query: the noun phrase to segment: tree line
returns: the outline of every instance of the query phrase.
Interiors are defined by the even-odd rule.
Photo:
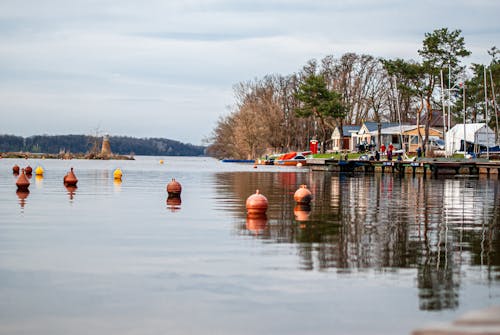
[[[466,87],[465,102],[465,111],[467,122],[488,122],[492,128],[498,129],[496,95],[491,88],[498,87],[500,78],[500,65],[498,59],[498,51],[494,46],[489,52],[492,58],[489,65],[473,64],[467,69],[461,62],[472,53],[466,47],[460,30],[450,30],[443,28],[425,34],[421,49],[417,50],[420,60],[384,59],[364,54],[346,53],[337,58],[330,54],[321,60],[311,59],[297,72],[289,75],[271,74],[261,78],[238,83],[233,88],[235,102],[228,114],[220,117],[210,137],[206,140],[208,144],[207,154],[220,158],[256,158],[271,153],[306,149],[311,138],[319,140],[323,149],[328,147],[331,135],[336,126],[359,124],[365,121],[413,123],[427,125],[427,133],[435,110],[442,111],[443,106],[450,106],[450,117],[457,122],[463,121],[463,90],[458,88]],[[484,81],[484,73],[488,74],[491,80]],[[421,134],[423,144],[428,134]]]
[[[40,135],[25,137],[10,135],[0,135],[0,152],[26,152],[55,154],[63,152],[78,153],[82,153],[99,152],[102,144],[102,137],[83,135]],[[203,156],[205,153],[205,147],[182,143],[178,141],[161,138],[138,138],[123,136],[110,136],[109,140],[111,147],[113,153],[121,155],[154,155],[163,156]]]

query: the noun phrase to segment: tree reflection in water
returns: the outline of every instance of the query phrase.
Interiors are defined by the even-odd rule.
[[[293,243],[298,249],[299,267],[304,270],[335,270],[342,272],[364,269],[388,270],[415,269],[421,308],[426,311],[458,308],[460,280],[467,266],[480,266],[486,271],[489,280],[499,280],[500,266],[499,181],[486,179],[429,179],[405,177],[401,178],[390,175],[354,176],[315,172],[285,172],[273,173],[261,172],[257,173],[221,173],[216,175],[218,188],[216,194],[223,194],[224,201],[219,209],[233,212],[238,219],[237,232],[278,243]],[[266,224],[260,227],[258,234],[248,228],[246,220],[245,199],[258,188],[269,200]],[[293,194],[301,184],[307,184],[314,197],[306,221],[297,217]]]

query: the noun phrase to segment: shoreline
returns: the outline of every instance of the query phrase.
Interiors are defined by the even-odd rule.
[[[0,152],[0,158],[14,158],[37,159],[60,159],[64,160],[75,159],[100,160],[135,160],[134,156],[118,155],[113,154],[109,155],[95,154],[85,153],[87,154],[79,153],[62,153],[58,154],[42,153],[20,152]]]

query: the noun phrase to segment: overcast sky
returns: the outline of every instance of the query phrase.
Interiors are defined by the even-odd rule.
[[[140,137],[161,137],[197,144],[210,135],[219,117],[228,113],[228,107],[234,103],[232,88],[234,84],[276,73],[287,75],[298,71],[309,59],[320,59],[326,55],[340,56],[346,52],[366,53],[378,57],[416,59],[425,33],[444,27],[461,30],[472,56],[466,61],[478,63],[489,63],[487,52],[494,45],[500,48],[500,0],[418,0],[355,0],[351,1],[277,0],[143,0],[0,0],[0,133],[27,136],[38,134],[104,134]]]

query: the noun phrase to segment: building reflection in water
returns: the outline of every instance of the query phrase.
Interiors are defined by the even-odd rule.
[[[304,270],[335,270],[344,272],[362,269],[415,269],[420,301],[420,308],[426,310],[438,310],[456,308],[459,303],[460,278],[466,266],[481,266],[488,274],[488,280],[499,280],[500,276],[500,207],[499,184],[496,180],[480,179],[445,179],[401,178],[390,175],[352,176],[319,172],[305,173],[286,172],[282,173],[221,173],[216,175],[218,188],[216,194],[221,194],[220,210],[233,212],[238,219],[237,230],[240,234],[248,234],[262,239],[295,244],[298,250],[300,268]],[[270,206],[268,210],[266,224],[261,227],[258,234],[250,233],[246,220],[245,199],[257,188],[268,198]],[[297,215],[293,194],[300,184],[307,184],[315,197],[307,214]]]

